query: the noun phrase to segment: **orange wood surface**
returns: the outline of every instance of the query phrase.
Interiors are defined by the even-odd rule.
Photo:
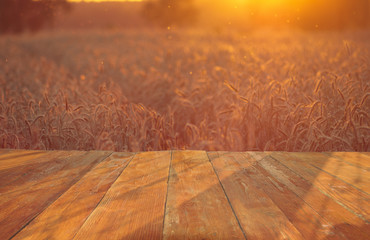
[[[366,222],[345,208],[334,199],[324,194],[315,186],[310,182],[302,178],[298,175],[292,172],[290,169],[283,166],[277,161],[269,156],[262,160],[258,161],[258,165],[271,175],[276,181],[285,186],[299,197],[332,226],[332,228],[328,229],[330,232],[334,231],[338,232],[338,236],[344,235],[346,239],[362,239],[369,235],[370,231],[362,228],[366,225]]]
[[[350,164],[364,169],[368,171],[370,171],[370,156],[366,154],[362,153],[350,152],[332,152],[328,153],[324,153],[327,154],[329,156],[335,157],[340,159]]]
[[[1,164],[0,169],[0,171],[17,167],[19,166],[31,164],[36,161],[37,162],[42,160],[41,156],[51,156],[58,152],[35,151],[30,151],[24,152],[16,151],[18,152],[9,152],[3,153],[0,157]]]
[[[35,176],[37,180],[33,182],[33,178],[30,179],[31,184],[25,183],[21,185],[16,185],[12,191],[8,193],[2,193],[0,199],[0,239],[7,239],[11,237],[19,231],[48,206],[56,200],[63,193],[74,184],[87,172],[107,155],[105,152],[80,152],[72,156],[65,157],[61,156],[53,161],[55,169],[51,168],[45,172],[40,172],[41,177]],[[23,173],[28,175],[29,173]]]
[[[14,237],[14,239],[51,239],[56,236],[59,239],[72,239],[90,214],[91,214],[112,184],[122,172],[132,158],[133,154],[129,153],[115,153],[104,160],[97,165],[78,182],[67,191],[57,200],[38,216],[27,226]]]
[[[2,168],[0,171],[0,193],[8,193],[16,191],[22,191],[36,184],[40,184],[40,181],[45,178],[52,175],[57,172],[67,164],[71,158],[79,159],[83,155],[87,153],[75,151],[71,152],[61,151],[53,151],[51,152],[35,152],[27,154],[23,153],[13,158],[8,158],[2,162]]]
[[[289,153],[292,155],[303,161],[308,162],[319,169],[339,178],[355,187],[364,192],[369,193],[370,191],[370,175],[368,171],[362,168],[347,164],[344,162],[337,159],[337,158],[325,156],[324,154],[320,153]],[[364,158],[364,163],[366,160]]]
[[[165,219],[164,234],[164,239],[244,239],[244,236],[234,215],[217,177],[207,156],[206,152],[202,151],[174,151],[173,153],[171,166]]]
[[[295,157],[287,153],[274,152],[270,155],[281,163],[299,175],[303,178],[312,183],[324,194],[332,198],[345,208],[354,213],[366,222],[370,222],[370,212],[369,195],[357,189],[352,187],[348,184],[340,179],[321,170],[312,165],[307,162],[301,161]]]
[[[249,154],[243,154],[247,159],[247,161],[254,165],[255,169],[251,174],[259,186],[263,186],[263,189],[276,204],[285,214],[294,225],[301,232],[305,239],[345,239],[342,234],[333,234],[333,225],[326,220],[317,212],[312,209],[312,207],[286,185],[286,181],[283,181],[267,171],[256,161],[256,157]],[[302,180],[295,177],[293,172],[288,171],[283,174],[292,175],[299,184],[300,184]],[[272,160],[267,156],[259,161],[263,162]]]
[[[75,239],[161,239],[162,235],[164,211],[166,196],[168,175],[171,158],[170,152],[145,152],[136,154],[134,158],[107,192],[102,200],[83,225],[75,237]]]
[[[18,149],[0,149],[0,162],[1,160],[5,160],[7,159],[11,156],[12,157],[22,155],[27,155],[40,152],[44,152],[46,151],[36,150],[28,150],[26,151]]]
[[[212,163],[219,177],[232,206],[235,211],[237,216],[246,235],[247,239],[303,239],[301,234],[289,220],[286,216],[256,182],[256,180],[251,173],[255,170],[252,164],[246,161],[245,157],[240,154],[226,153],[208,153]]]
[[[250,152],[165,151],[161,152],[117,153],[98,151],[37,151],[0,149],[0,239],[271,239],[370,239],[370,200],[369,153],[334,152],[324,153]]]

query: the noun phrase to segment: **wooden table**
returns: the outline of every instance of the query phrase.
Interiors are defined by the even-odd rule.
[[[370,239],[370,174],[370,153],[296,153],[274,152],[240,152],[171,151],[155,152],[125,153],[94,151],[33,151],[0,149],[0,239],[191,239],[360,239]]]

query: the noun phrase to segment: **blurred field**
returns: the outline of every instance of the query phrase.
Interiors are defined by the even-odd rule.
[[[47,149],[77,149],[81,150],[100,149],[119,151],[132,151],[178,149],[197,149],[239,151],[250,150],[323,151],[370,151],[370,41],[370,33],[365,31],[336,33],[328,32],[307,33],[296,31],[265,31],[240,33],[223,31],[219,32],[177,31],[172,29],[167,31],[114,31],[78,33],[73,32],[41,33],[36,35],[4,36],[0,37],[0,148]]]

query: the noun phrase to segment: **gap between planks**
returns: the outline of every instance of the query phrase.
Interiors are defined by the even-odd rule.
[[[224,193],[232,210],[233,213],[238,223],[239,227],[243,234],[245,239],[247,239],[246,233],[245,232],[241,225],[240,221],[237,216],[235,210],[230,201],[229,197],[226,192],[224,187],[220,179],[219,175],[216,170],[209,156],[209,152],[205,152],[207,153],[207,157],[212,166],[213,169],[218,179],[220,186],[221,186]]]
[[[162,238],[167,238],[168,236],[165,231],[166,217],[168,217],[168,214],[166,214],[168,206],[168,199],[170,194],[170,190],[171,178],[175,177],[171,173],[171,169],[173,169],[173,155],[174,151],[169,151],[165,151],[170,153],[169,167],[168,168],[166,186],[166,192],[163,207],[163,219],[161,219],[162,223]],[[240,230],[244,236],[242,237],[246,238],[246,234],[244,230],[240,221],[237,216],[237,211],[231,203],[230,198],[226,192],[225,188],[222,183],[220,177],[217,172],[210,158],[209,153],[211,152],[201,151],[197,152],[204,152],[207,160],[211,166],[211,168],[217,179],[219,187],[221,187],[223,194],[226,199],[225,204],[227,202],[238,225]],[[64,192],[59,196],[50,204],[35,216],[13,236],[20,232],[25,228],[31,223],[40,215],[53,204],[63,195],[76,185],[89,173],[98,165],[103,162],[110,157],[112,153],[111,153],[99,162],[92,167],[73,184]],[[102,201],[105,197],[112,187],[124,172],[134,158],[135,154],[127,164],[125,168],[123,168],[119,175],[112,183],[101,198],[89,215],[85,220],[82,227],[90,217],[102,203]],[[265,157],[269,156],[283,166],[287,167],[288,169],[306,181],[310,182],[310,185],[317,187],[315,183],[304,175],[302,177],[301,173],[297,173],[291,169],[280,162],[280,161],[268,153]],[[312,168],[313,167],[317,169],[317,171],[322,172],[345,183],[349,185],[355,189],[358,189],[337,176],[327,172],[322,169],[310,164]],[[334,157],[341,161],[346,162],[347,166],[357,167],[345,161],[338,157]],[[208,187],[207,189],[195,196],[198,198],[198,195],[203,195],[204,192],[208,193]],[[0,157],[6,155],[3,151]],[[74,236],[75,237],[80,230],[79,228]],[[332,197],[323,193],[327,197],[332,198]],[[252,157],[257,159],[258,162],[258,157],[254,156]],[[337,201],[335,198],[331,200]],[[321,191],[320,185],[318,188]],[[183,152],[181,151],[175,151],[176,152]],[[247,152],[243,153],[247,155]],[[264,158],[259,159],[260,160]]]
[[[26,213],[28,214],[26,218],[18,223],[17,222],[18,226],[11,226],[2,233],[0,235],[2,234],[6,237],[7,236],[3,234],[10,234],[13,229],[18,228],[11,234],[13,235],[7,237],[12,238],[16,237],[18,233],[27,227],[35,219],[50,206],[56,201],[67,191],[72,187],[93,168],[97,165],[102,161],[106,159],[113,152],[98,152],[94,151],[78,152],[76,151],[79,155],[66,158],[62,158],[59,154],[56,158],[53,158],[49,161],[58,161],[59,158],[62,163],[65,162],[62,166],[61,170],[57,170],[53,175],[48,175],[48,174],[39,180],[41,183],[46,181],[49,177],[50,179],[46,183],[50,180],[54,180],[57,175],[63,176],[62,171],[70,170],[67,175],[74,176],[72,180],[67,180],[67,187],[61,187],[60,191],[53,193],[48,193],[50,192],[43,193],[47,198],[49,202],[45,202],[46,199],[42,199],[41,203],[37,202],[38,203],[32,202],[29,204],[36,204],[30,213]],[[87,166],[82,165],[76,169],[70,168],[74,165],[72,160],[79,157],[85,157],[90,159]],[[38,184],[32,186],[38,187]],[[52,153],[58,153],[57,151]],[[66,167],[67,165],[67,169],[63,169]],[[39,210],[36,209],[39,208]],[[26,222],[23,221],[26,220]],[[21,223],[24,222],[24,224]]]

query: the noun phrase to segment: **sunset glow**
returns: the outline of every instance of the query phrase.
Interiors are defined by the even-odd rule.
[[[0,0],[0,149],[61,150],[100,150],[120,152],[159,151],[166,150],[253,151],[316,152],[350,151],[369,152],[370,148],[370,104],[369,77],[370,41],[370,0],[141,0],[21,0]],[[358,227],[359,232],[366,228]]]

